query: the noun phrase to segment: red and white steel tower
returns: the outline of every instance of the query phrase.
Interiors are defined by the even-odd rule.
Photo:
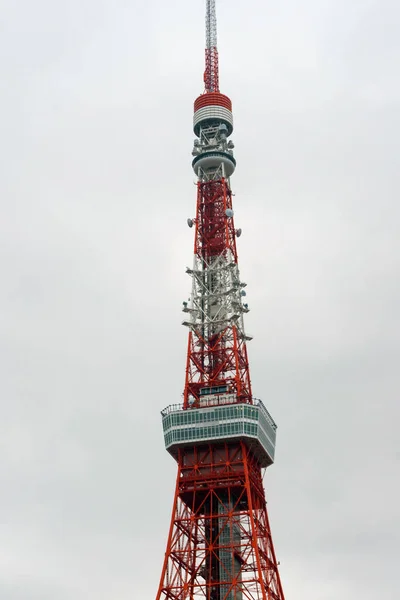
[[[274,462],[276,425],[264,405],[252,395],[246,342],[251,339],[244,331],[243,316],[249,310],[245,300],[245,284],[240,280],[236,242],[241,232],[234,224],[230,179],[236,167],[233,151],[234,144],[229,138],[233,130],[231,99],[219,92],[219,81],[215,0],[206,0],[206,22],[205,91],[194,102],[194,144],[192,165],[198,179],[196,216],[187,222],[195,231],[193,268],[186,269],[192,280],[191,299],[182,305],[187,317],[183,324],[189,328],[185,385],[183,405],[171,405],[161,412],[166,448],[179,464],[171,522],[157,600],[284,600],[271,534],[262,479],[263,470]]]

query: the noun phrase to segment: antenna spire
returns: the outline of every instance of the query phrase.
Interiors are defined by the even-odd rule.
[[[218,60],[217,37],[216,1],[217,0],[206,0],[206,39],[205,62],[204,80],[206,93],[213,92],[219,92],[219,67]]]

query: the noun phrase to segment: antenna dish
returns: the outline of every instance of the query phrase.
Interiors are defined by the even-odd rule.
[[[236,236],[239,237],[240,237],[242,233],[242,229],[240,228],[236,230]]]
[[[190,218],[187,219],[187,223],[190,229],[191,228],[193,227],[193,220]]]
[[[229,209],[226,209],[225,213],[228,218],[232,218],[234,216],[234,212],[233,210],[228,208]]]

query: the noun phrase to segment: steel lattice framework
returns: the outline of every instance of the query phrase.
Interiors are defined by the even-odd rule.
[[[241,281],[238,266],[237,239],[242,231],[235,228],[230,179],[236,167],[233,151],[234,145],[229,138],[233,130],[232,104],[229,98],[219,92],[217,38],[215,0],[206,0],[206,92],[195,100],[193,125],[195,136],[192,165],[198,179],[196,213],[187,223],[194,228],[194,265],[186,270],[192,281],[191,298],[182,304],[186,319],[183,324],[189,328],[185,384],[182,405],[170,405],[162,413],[166,448],[177,461],[178,469],[168,541],[156,600],[284,600],[269,523],[261,471],[274,462],[276,425],[264,405],[252,395],[246,342],[252,339],[245,333],[243,316],[249,309],[245,299],[245,283]]]
[[[247,337],[244,332],[243,315],[248,309],[243,304],[242,295],[245,285],[240,279],[237,261],[236,236],[233,218],[227,218],[226,213],[232,209],[232,194],[226,178],[214,180],[200,180],[198,184],[197,207],[195,223],[194,266],[186,271],[192,276],[192,286],[191,307],[186,309],[191,315],[191,322],[184,322],[190,327],[184,403],[187,407],[190,399],[199,402],[201,388],[205,386],[214,387],[224,385],[242,401],[251,402],[251,389],[246,344]]]
[[[212,444],[180,451],[177,483],[172,523],[169,534],[161,584],[157,597],[170,600],[283,600],[283,596],[266,508],[266,502],[259,465],[243,443],[216,445]]]

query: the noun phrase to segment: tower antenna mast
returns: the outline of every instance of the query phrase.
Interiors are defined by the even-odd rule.
[[[217,29],[216,6],[216,0],[206,0],[206,38],[205,61],[205,70],[204,74],[205,90],[207,92],[219,92],[219,64],[217,42]]]

